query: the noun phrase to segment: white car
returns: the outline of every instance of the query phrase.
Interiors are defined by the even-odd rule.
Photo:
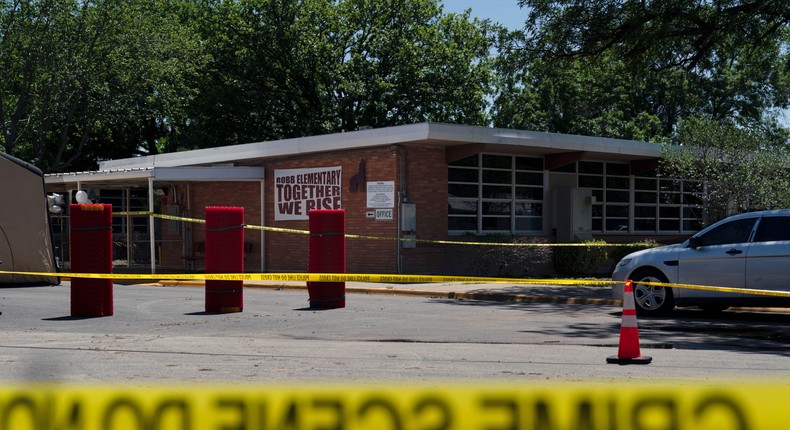
[[[722,310],[732,306],[763,306],[790,307],[790,300],[771,296],[747,294],[727,293],[679,288],[667,288],[640,284],[640,282],[656,282],[769,290],[790,291],[790,209],[749,213],[732,216],[709,226],[682,243],[638,251],[628,255],[619,262],[612,276],[613,281],[632,280],[637,313],[644,315],[665,315],[678,306],[698,306],[706,310]],[[623,296],[624,284],[615,284],[613,288],[613,297],[620,300]]]

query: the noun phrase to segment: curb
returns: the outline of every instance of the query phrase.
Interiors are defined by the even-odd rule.
[[[526,303],[569,304],[611,306],[622,306],[622,300],[557,296],[477,292],[472,291],[467,292],[420,290],[385,288],[349,287],[345,289],[349,293],[375,295],[395,295],[463,300],[473,300],[503,302]],[[244,288],[284,290],[307,290],[306,285],[284,284],[245,284]],[[204,287],[204,282],[200,281],[159,280],[158,285],[165,287],[176,287],[180,286],[195,287]]]

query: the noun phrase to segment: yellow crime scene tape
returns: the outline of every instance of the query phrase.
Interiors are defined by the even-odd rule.
[[[452,430],[456,429],[515,430],[741,430],[786,429],[790,423],[790,408],[786,407],[790,392],[790,382],[753,383],[733,381],[680,384],[665,382],[634,384],[588,381],[582,383],[523,383],[357,384],[211,386],[207,385],[144,386],[92,385],[0,385],[0,430],[115,430],[158,429],[193,430],[335,429]],[[67,273],[0,271],[0,275],[21,275],[81,278],[203,280],[406,283],[457,282],[466,283],[560,285],[611,285],[622,283],[609,280],[570,279],[531,279],[457,276],[325,273],[132,274]],[[642,282],[656,286],[790,297],[790,292],[680,284]],[[585,244],[501,244],[447,241],[420,241],[452,244],[516,246],[589,246]],[[149,215],[170,220],[206,223],[202,220],[141,212],[115,213],[115,215]],[[311,234],[307,231],[254,226],[245,227],[286,233]],[[401,240],[357,235],[345,235],[351,238]]]
[[[673,283],[647,282],[641,282],[640,280],[639,284],[663,287],[667,287],[705,291],[711,291],[731,293],[738,293],[769,296],[780,297],[790,297],[790,291],[783,291],[759,289],[754,289],[730,287],[711,286]]]
[[[604,242],[598,243],[521,243],[487,242],[456,241],[390,237],[386,237],[350,234],[346,233],[344,237],[354,239],[380,240],[435,244],[463,245],[480,246],[519,247],[574,247],[597,246],[613,246],[636,247],[644,245],[637,243],[609,244]],[[160,219],[205,224],[205,219],[192,218],[161,214],[145,211],[137,211],[135,212],[119,212],[113,213],[113,216],[150,216]],[[310,231],[304,230],[280,228],[248,224],[244,224],[244,228],[254,230],[305,235],[311,235]]]
[[[786,407],[790,383],[706,383],[689,386],[656,382],[645,384],[604,383],[591,381],[583,383],[463,384],[446,383],[429,385],[392,384],[388,386],[358,384],[354,385],[192,386],[155,387],[83,386],[4,386],[0,388],[0,430],[134,430],[138,429],[207,430],[321,429],[428,430],[478,429],[483,430],[745,430],[786,429],[790,420],[790,408]]]
[[[382,283],[446,283],[450,282],[479,284],[484,283],[535,284],[540,285],[608,285],[621,283],[607,280],[564,279],[528,279],[460,276],[376,274],[322,273],[204,273],[182,274],[148,274],[94,273],[44,272],[4,271],[0,270],[0,275],[15,275],[72,278],[139,280],[157,278],[172,280],[220,280],[243,281],[276,281],[299,282],[359,282]]]
[[[248,280],[314,282],[340,282],[413,283],[452,282],[530,284],[541,285],[606,285],[617,284],[621,282],[568,279],[531,279],[443,276],[412,275],[338,274],[226,274],[166,275],[174,280]],[[409,238],[383,237],[349,234],[344,234],[348,238],[359,239],[409,241],[423,243],[485,246],[540,247],[561,247],[606,246],[642,246],[638,243],[627,244],[565,243],[499,243],[429,240]],[[654,282],[640,282],[640,284],[647,285],[708,291],[762,295],[780,297],[790,297],[790,292],[768,290]],[[47,276],[129,279],[150,279],[152,275],[139,275],[73,274],[42,274]],[[206,224],[204,219],[190,218],[159,214],[147,211],[119,212],[113,215],[149,215],[162,219]],[[307,235],[311,235],[310,231],[250,225],[244,224],[245,228],[259,230]],[[34,274],[31,272],[1,272],[0,273]]]
[[[555,286],[602,286],[624,284],[619,281],[591,279],[573,279],[509,278],[461,276],[380,274],[316,273],[203,273],[181,274],[148,274],[94,273],[46,272],[4,271],[0,270],[0,275],[11,275],[74,278],[131,280],[148,280],[156,278],[171,280],[205,280],[252,281],[311,282],[356,282],[379,283],[458,283],[481,284],[505,284]],[[790,298],[790,291],[784,291],[672,283],[650,282],[639,282],[639,284],[662,287],[759,295]]]

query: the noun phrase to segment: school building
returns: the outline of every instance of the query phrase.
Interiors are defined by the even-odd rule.
[[[434,241],[474,241],[482,235],[532,236],[547,242],[571,242],[598,239],[621,243],[650,237],[664,242],[699,230],[699,190],[655,174],[662,148],[656,143],[528,131],[433,123],[417,124],[104,161],[97,171],[46,175],[46,191],[74,196],[77,190],[85,190],[93,202],[112,203],[114,212],[125,213],[114,218],[115,257],[129,265],[141,264],[155,272],[203,269],[204,230],[202,224],[182,219],[203,219],[206,206],[241,206],[245,211],[245,272],[306,272],[309,237],[290,230],[307,230],[309,209],[343,209],[346,213],[346,233],[364,237],[347,239],[347,269],[349,273],[471,274],[468,248]],[[67,213],[58,216],[61,261],[67,261]]]

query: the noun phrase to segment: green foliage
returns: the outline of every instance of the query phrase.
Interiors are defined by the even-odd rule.
[[[778,145],[788,143],[788,132],[776,119],[790,103],[790,37],[787,2],[731,0],[726,2],[578,0],[519,0],[525,11],[526,29],[512,32],[465,14],[444,14],[439,0],[134,0],[122,1],[20,0],[0,2],[0,144],[3,150],[51,171],[92,169],[102,159],[346,131],[427,121],[482,125],[664,142],[675,139],[686,118],[701,117],[730,122]],[[750,189],[762,208],[778,204],[784,198],[753,181]],[[760,166],[772,163],[770,151],[751,153],[751,158],[768,157]]]
[[[464,15],[443,14],[437,0],[133,0],[126,1],[22,0],[0,2],[0,65],[4,73],[0,86],[0,144],[4,149],[49,171],[93,169],[103,159],[309,135],[427,121],[487,125],[487,105],[491,72],[489,25]]]
[[[728,122],[716,121],[706,118],[690,118],[682,123],[674,144],[665,146],[663,152],[662,171],[665,176],[686,180],[698,185],[706,223],[712,223],[731,214],[757,210],[786,208],[790,206],[790,171],[790,149],[786,144],[786,137],[781,134],[777,135],[769,131],[748,130]]]
[[[494,124],[498,127],[549,131],[571,134],[594,135],[639,140],[659,140],[666,132],[669,120],[662,114],[668,98],[655,96],[674,92],[677,82],[651,80],[629,74],[625,64],[621,60],[605,56],[599,59],[574,60],[560,65],[553,61],[535,60],[529,64],[528,70],[520,71],[505,68],[514,66],[506,64],[503,60],[499,62],[502,78],[499,82],[500,87],[494,103]]]
[[[525,32],[500,33],[497,91],[494,107],[494,123],[500,126],[613,137],[665,141],[674,135],[682,119],[693,116],[706,116],[719,120],[731,120],[744,127],[761,128],[772,122],[779,111],[790,104],[790,38],[787,1],[754,2],[739,0],[720,2],[694,2],[675,0],[648,2],[604,0],[520,0],[519,4],[529,11]]]
[[[600,266],[607,261],[608,257],[606,242],[602,241],[586,241],[583,246],[555,247],[554,252],[555,270],[559,276],[585,276],[593,274],[597,274]]]
[[[156,152],[155,140],[169,132],[169,121],[184,115],[184,108],[192,93],[185,84],[185,77],[194,74],[200,66],[198,44],[178,19],[188,4],[172,0],[149,0],[82,2],[63,0],[37,1],[0,2],[0,63],[4,71],[4,79],[0,81],[0,122],[3,128],[1,143],[5,151],[31,161],[48,171],[94,168],[96,159],[131,155],[142,149],[147,153]]]
[[[550,247],[542,246],[475,246],[474,250],[477,273],[482,276],[505,277],[524,277],[533,276],[546,266],[551,261],[552,251]],[[531,244],[542,244],[546,242],[544,238],[536,237],[501,235],[486,235],[484,236],[476,236],[473,240],[477,242],[496,243]]]
[[[488,121],[486,110],[491,74],[489,51],[491,44],[485,22],[471,21],[468,15],[442,14],[437,0],[308,0],[302,1],[246,0],[242,1],[215,1],[205,20],[216,21],[216,25],[203,27],[203,36],[213,59],[206,71],[208,78],[197,83],[202,97],[195,100],[192,117],[176,147],[211,146],[356,130],[361,127],[381,127],[427,121],[485,125]]]

